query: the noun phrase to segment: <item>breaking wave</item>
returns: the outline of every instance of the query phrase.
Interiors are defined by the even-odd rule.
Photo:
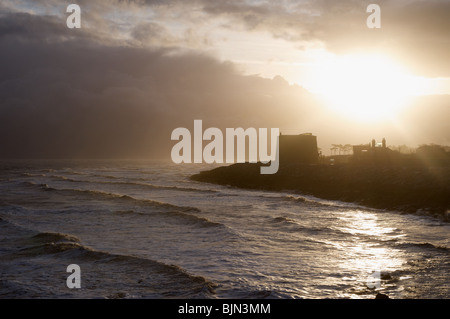
[[[151,189],[171,190],[178,191],[194,192],[207,193],[216,193],[219,191],[214,190],[210,190],[195,188],[184,187],[174,186],[167,186],[150,184],[146,183],[130,182],[108,181],[99,181],[79,180],[57,175],[52,175],[51,178],[64,181],[78,183],[104,184],[111,185],[121,185],[136,186]]]
[[[165,216],[176,218],[185,222],[185,224],[196,225],[202,227],[226,227],[224,224],[212,221],[204,217],[200,217],[193,214],[200,212],[199,208],[186,206],[179,206],[163,202],[156,201],[148,199],[138,199],[127,195],[123,195],[94,190],[68,189],[59,189],[51,187],[46,184],[37,184],[30,182],[23,182],[27,185],[46,191],[56,192],[59,194],[80,196],[88,196],[97,199],[111,201],[116,201],[143,207],[153,207],[152,211],[148,213],[131,210],[118,211],[119,214],[131,214],[146,215],[150,214],[161,213]],[[154,208],[156,208],[163,209],[162,213]]]
[[[67,195],[83,195],[99,199],[106,200],[113,200],[127,202],[142,206],[148,206],[164,208],[169,210],[186,211],[192,211],[197,212],[201,211],[198,208],[186,206],[179,206],[163,202],[156,201],[148,199],[139,199],[126,195],[117,194],[94,190],[72,189],[59,189],[51,187],[47,184],[38,184],[31,182],[24,182],[25,185],[41,189],[45,191],[51,191],[56,192],[60,194]]]
[[[342,231],[338,229],[327,227],[318,227],[306,226],[293,219],[283,216],[273,217],[271,221],[273,225],[276,226],[286,227],[286,230],[292,232],[301,232],[311,234],[324,233],[328,233],[333,235],[344,236],[348,236],[349,234]]]
[[[449,252],[449,248],[447,247],[436,245],[430,243],[424,242],[426,243],[419,243],[406,242],[402,243],[399,243],[395,245],[396,247],[401,248],[417,248],[424,249],[428,250],[429,249],[445,251]]]
[[[165,216],[174,217],[178,219],[182,220],[187,224],[193,224],[197,225],[201,227],[226,227],[224,224],[212,221],[204,217],[200,217],[195,215],[184,212],[176,211],[169,211],[164,213]],[[122,215],[126,215],[131,214],[144,216],[149,214],[144,212],[139,212],[132,210],[127,210],[125,211],[117,211],[116,214]]]
[[[49,255],[61,260],[69,259],[74,260],[81,264],[99,264],[116,269],[121,269],[121,272],[129,274],[145,274],[151,277],[152,281],[148,285],[157,285],[160,290],[171,288],[171,294],[178,295],[178,292],[172,287],[167,287],[167,281],[181,289],[185,290],[187,295],[196,294],[200,294],[204,297],[215,294],[214,290],[218,285],[202,276],[192,275],[178,265],[170,265],[157,261],[137,256],[115,254],[102,251],[98,251],[83,245],[75,235],[47,232],[42,232],[25,239],[27,245],[19,250],[15,255],[17,258],[24,257],[28,258]]]

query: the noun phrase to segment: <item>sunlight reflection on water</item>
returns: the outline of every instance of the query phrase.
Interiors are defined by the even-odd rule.
[[[345,240],[327,242],[339,250],[340,258],[342,262],[336,265],[342,273],[358,273],[357,277],[343,277],[342,280],[349,281],[355,280],[361,283],[366,283],[374,273],[382,273],[395,271],[401,267],[406,261],[402,255],[397,249],[388,247],[381,247],[383,242],[396,239],[404,235],[396,233],[397,229],[389,226],[385,226],[379,219],[379,215],[369,212],[349,210],[341,213],[339,217],[339,221],[334,228],[348,234]],[[355,298],[354,294],[346,297]]]

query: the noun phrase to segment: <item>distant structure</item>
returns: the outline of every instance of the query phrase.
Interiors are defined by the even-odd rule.
[[[279,140],[279,144],[280,162],[285,163],[300,163],[313,164],[317,163],[319,159],[319,155],[317,143],[317,137],[310,133],[306,133],[297,135],[284,135],[280,133]]]
[[[380,157],[386,156],[391,151],[390,149],[386,147],[386,140],[387,139],[383,138],[381,143],[377,143],[375,139],[372,139],[371,143],[370,143],[366,145],[353,145],[353,155],[354,159],[358,160],[362,160],[372,158],[375,156]]]

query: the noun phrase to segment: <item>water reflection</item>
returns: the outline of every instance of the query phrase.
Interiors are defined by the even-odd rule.
[[[380,280],[384,278],[389,278],[388,273],[398,270],[406,261],[402,255],[398,250],[388,246],[386,243],[405,235],[398,233],[398,229],[385,225],[379,218],[379,214],[359,210],[342,212],[339,217],[339,221],[335,227],[338,230],[348,234],[348,237],[341,241],[330,243],[340,250],[341,258],[342,262],[338,266],[343,273],[354,273],[355,276],[342,278],[345,280],[354,279],[368,288],[377,288],[383,290],[383,285],[370,285],[369,282],[373,281],[374,274],[378,274]]]

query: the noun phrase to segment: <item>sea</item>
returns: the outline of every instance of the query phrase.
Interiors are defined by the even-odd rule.
[[[215,167],[201,164],[181,165],[160,161],[75,161],[18,160],[0,162],[0,298],[59,298],[220,299],[373,299],[379,292],[393,299],[446,299],[450,297],[450,223],[431,217],[369,208],[349,203],[326,200],[287,191],[281,192],[250,190],[193,181],[189,176]],[[73,279],[69,265],[77,265],[80,288],[70,288],[68,282]]]

